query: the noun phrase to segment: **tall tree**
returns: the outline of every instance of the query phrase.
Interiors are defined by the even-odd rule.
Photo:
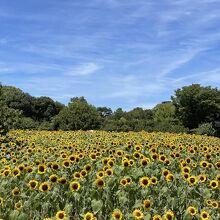
[[[59,113],[59,111],[65,106],[62,106],[62,104],[58,102],[54,102],[51,98],[43,96],[42,97],[36,98],[34,100],[33,105],[33,109],[34,113],[33,114],[33,118],[38,121],[44,121],[42,120],[49,121],[50,121],[52,117],[53,117]]]
[[[2,98],[9,108],[17,109],[18,110],[22,111],[23,115],[27,117],[31,117],[33,114],[33,104],[34,98],[30,95],[28,93],[24,93],[22,90],[12,86],[2,86]]]
[[[105,107],[98,107],[97,110],[102,118],[108,117],[108,116],[112,115],[112,111],[111,108]]]
[[[175,91],[175,96],[171,97],[176,108],[176,114],[178,118],[182,121],[183,125],[190,129],[197,128],[199,124],[204,123],[211,122],[219,134],[220,130],[220,91],[216,88],[211,88],[210,86],[206,87],[202,87],[201,85],[197,84],[191,84],[193,85],[183,87]]]
[[[87,103],[87,102],[84,97],[79,97],[81,98],[75,97],[77,98],[72,98],[70,104],[69,102],[68,106],[61,110],[61,111],[54,119],[54,123],[53,121],[54,127],[55,129],[70,130],[83,130],[98,129],[100,126],[101,118],[98,112],[95,107]]]
[[[5,102],[3,96],[3,88],[1,84],[0,85],[0,135],[4,135],[11,129],[16,128],[19,123],[20,118],[21,116],[21,112],[19,111],[8,107]]]

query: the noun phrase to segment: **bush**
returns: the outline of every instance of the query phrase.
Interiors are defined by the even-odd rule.
[[[4,135],[11,129],[16,129],[20,123],[21,112],[17,110],[10,108],[7,107],[4,103],[0,101],[0,134]]]
[[[154,126],[154,130],[157,131],[163,132],[180,133],[184,133],[188,132],[188,129],[186,128],[177,121],[176,124],[173,120],[173,122],[167,121],[165,119],[165,121],[158,123],[157,122]]]
[[[202,123],[204,124],[200,124],[198,128],[194,129],[191,130],[191,132],[196,134],[203,135],[214,136],[216,132],[216,131],[213,127],[212,123]]]
[[[38,127],[38,122],[34,121],[32,118],[28,117],[22,117],[20,121],[20,123],[18,127],[20,129],[26,130],[26,129],[30,130],[35,129]]]

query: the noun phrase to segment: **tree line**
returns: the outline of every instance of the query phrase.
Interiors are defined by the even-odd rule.
[[[149,132],[156,131],[183,133],[181,132],[220,136],[220,90],[209,86],[205,87],[198,84],[193,84],[176,90],[170,101],[163,102],[157,105],[152,109],[145,109],[137,107],[129,111],[124,111],[121,107],[113,111],[108,107],[96,107],[92,105],[83,97],[75,97],[71,99],[67,106],[46,96],[38,97],[34,97],[18,88],[10,86],[4,86],[0,85],[0,133],[5,134],[11,129],[27,129],[50,130],[95,130],[118,131],[140,131],[144,130]]]

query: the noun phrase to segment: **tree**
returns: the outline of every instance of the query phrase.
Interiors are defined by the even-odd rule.
[[[153,110],[154,114],[154,130],[158,131],[167,132],[173,132],[177,133],[182,132],[186,132],[187,130],[176,117],[175,114],[175,107],[172,102],[163,102],[160,104],[156,105]]]
[[[57,115],[64,106],[64,105],[58,102],[54,102],[51,98],[44,96],[38,98],[34,98],[33,107],[33,113],[34,111],[32,118],[33,118],[38,121],[49,121],[56,115]]]
[[[108,117],[108,116],[112,115],[112,111],[111,108],[103,107],[98,107],[97,110],[101,117],[104,118]]]
[[[205,135],[214,136],[216,132],[216,131],[213,127],[212,123],[205,123],[201,124],[197,127],[199,128],[192,129],[191,132],[197,134],[201,135]]]
[[[128,112],[127,113],[127,119],[129,122],[129,126],[131,130],[135,131],[148,130],[148,131],[151,130],[151,123],[153,116],[152,111],[150,110],[144,110],[143,108],[137,107],[132,110]]]
[[[61,110],[59,114],[54,118],[53,123],[53,128],[55,129],[68,130],[83,130],[98,129],[100,126],[101,118],[98,112],[95,107],[87,103],[87,102],[84,97],[79,97],[81,98],[75,97],[77,98],[72,98],[68,106]]]
[[[18,126],[21,114],[21,112],[19,111],[8,107],[4,101],[3,96],[2,87],[0,83],[0,135],[5,135],[9,130],[17,127]]]
[[[176,114],[177,116],[183,124],[190,129],[198,128],[199,124],[206,123],[212,123],[215,130],[217,130],[217,134],[220,135],[220,91],[216,88],[207,87],[203,87],[198,84],[191,84],[193,85],[183,87],[175,91],[175,96],[171,97],[174,104],[176,108]]]
[[[2,86],[2,99],[9,108],[18,109],[16,110],[22,111],[22,114],[27,117],[31,117],[33,114],[33,104],[34,98],[27,93],[25,93],[21,90],[15,87],[11,86]]]
[[[154,119],[155,123],[160,123],[166,121],[170,122],[174,120],[172,119],[175,119],[175,106],[170,102],[164,102],[166,103],[162,103],[155,106],[153,110],[154,112]]]

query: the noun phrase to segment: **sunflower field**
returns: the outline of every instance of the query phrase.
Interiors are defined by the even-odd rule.
[[[0,219],[7,220],[95,220],[128,220],[132,219],[155,220],[189,220],[193,219],[220,220],[220,210],[219,206],[220,198],[220,139],[213,137],[184,134],[132,132],[77,131],[73,132],[55,131],[26,131],[19,130],[8,133],[7,140],[0,136]]]

